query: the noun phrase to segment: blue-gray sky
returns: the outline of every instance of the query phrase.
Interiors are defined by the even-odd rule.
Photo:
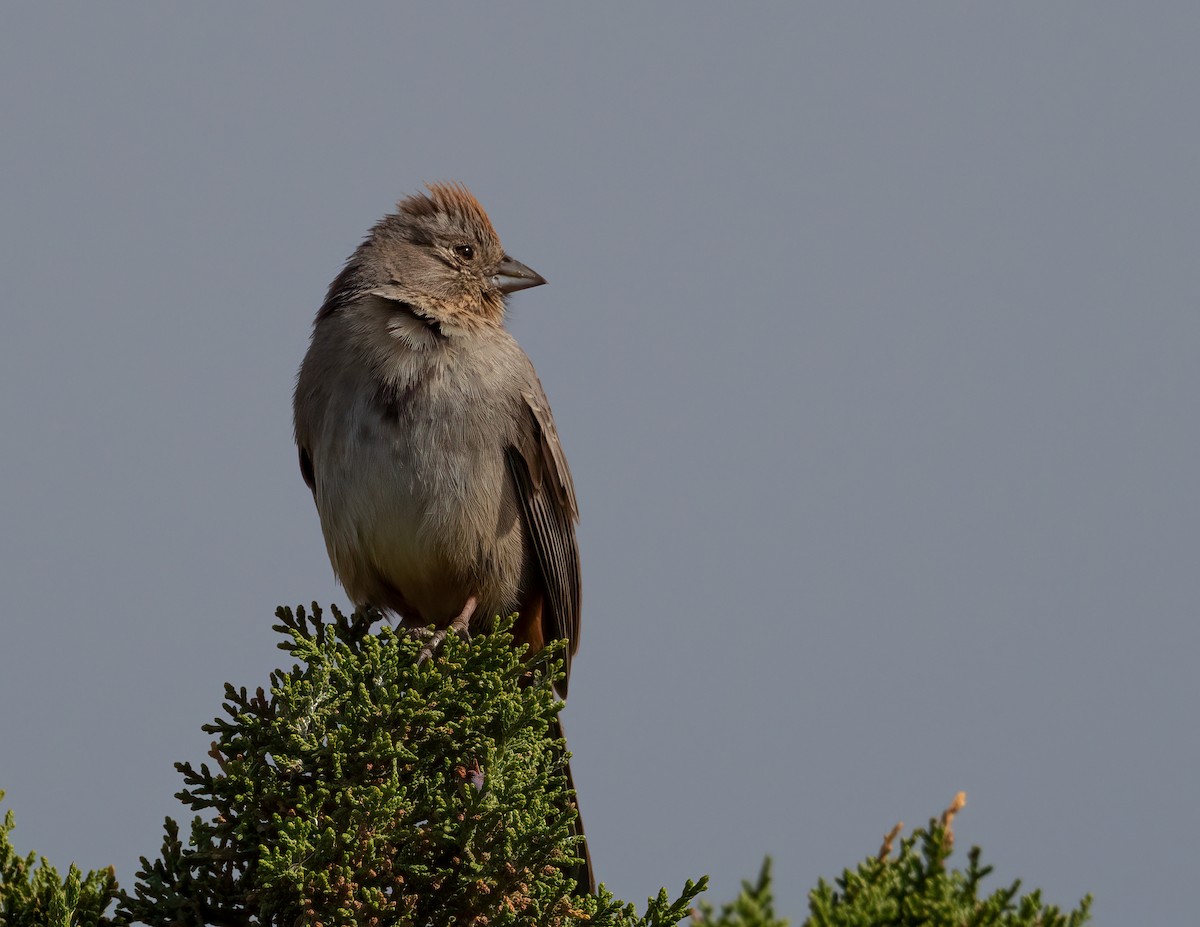
[[[583,508],[584,620],[566,721],[598,875],[631,901],[707,871],[719,903],[773,854],[781,913],[802,920],[806,890],[873,851],[896,820],[918,825],[966,789],[959,842],[982,844],[1000,883],[1019,876],[1062,905],[1094,891],[1097,924],[1190,921],[1197,832],[1200,485],[1200,122],[1200,13],[1193,4],[948,4],[471,6],[5,5],[0,12],[0,427],[1,785],[17,815],[17,846],[133,878],[138,855],[157,853],[164,814],[180,815],[173,760],[202,758],[225,680],[258,686],[281,660],[270,628],[277,603],[340,601],[290,439],[290,391],[323,290],[372,222],[427,180],[463,180],[486,206],[509,251],[551,281],[513,299],[510,320],[550,394]]]

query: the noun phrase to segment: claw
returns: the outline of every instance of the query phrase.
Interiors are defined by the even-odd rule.
[[[427,629],[415,629],[420,636],[428,636],[428,640],[418,655],[417,666],[432,658],[441,648],[449,632],[454,631],[462,640],[470,640],[470,620],[478,604],[476,596],[470,596],[467,600],[461,613],[445,628],[431,632]]]

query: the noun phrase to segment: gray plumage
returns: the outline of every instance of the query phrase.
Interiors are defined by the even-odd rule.
[[[428,194],[411,197],[375,226],[332,285],[317,318],[295,391],[295,431],[302,471],[314,495],[331,563],[352,601],[396,612],[406,625],[448,627],[474,596],[474,625],[519,610],[518,638],[535,650],[554,639],[567,638],[573,655],[579,638],[580,580],[574,525],[578,515],[571,479],[544,392],[527,356],[503,326],[505,295],[545,280],[506,255],[481,205],[460,185],[432,185]]]

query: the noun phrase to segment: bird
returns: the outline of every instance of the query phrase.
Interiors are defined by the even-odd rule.
[[[563,674],[554,689],[565,700],[580,629],[580,565],[575,529],[579,514],[572,480],[546,395],[531,361],[504,325],[508,296],[547,283],[540,274],[508,255],[481,203],[460,183],[434,183],[406,198],[374,225],[331,284],[314,321],[310,344],[298,373],[294,395],[294,428],[301,474],[313,494],[329,558],[339,581],[354,604],[395,615],[406,629],[434,628],[435,638],[421,653],[427,658],[447,633],[487,632],[495,616],[517,613],[513,641],[535,653],[553,641],[566,639]],[[586,840],[580,840],[581,867],[574,874],[580,890],[596,890]],[[569,789],[575,790],[569,764],[564,765]]]

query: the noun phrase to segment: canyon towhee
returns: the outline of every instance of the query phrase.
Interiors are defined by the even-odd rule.
[[[378,222],[331,285],[315,320],[311,344],[301,367],[294,396],[295,430],[302,475],[313,492],[330,560],[352,601],[395,613],[406,628],[437,628],[429,653],[446,633],[486,630],[494,616],[520,613],[513,634],[534,653],[550,641],[567,638],[566,674],[556,689],[565,698],[580,626],[580,571],[574,526],[578,516],[572,481],[545,395],[531,362],[503,325],[507,294],[546,283],[541,276],[506,254],[482,206],[461,184],[437,184],[400,202],[396,211]],[[586,862],[575,875],[581,890],[595,890],[585,843],[579,850]]]

